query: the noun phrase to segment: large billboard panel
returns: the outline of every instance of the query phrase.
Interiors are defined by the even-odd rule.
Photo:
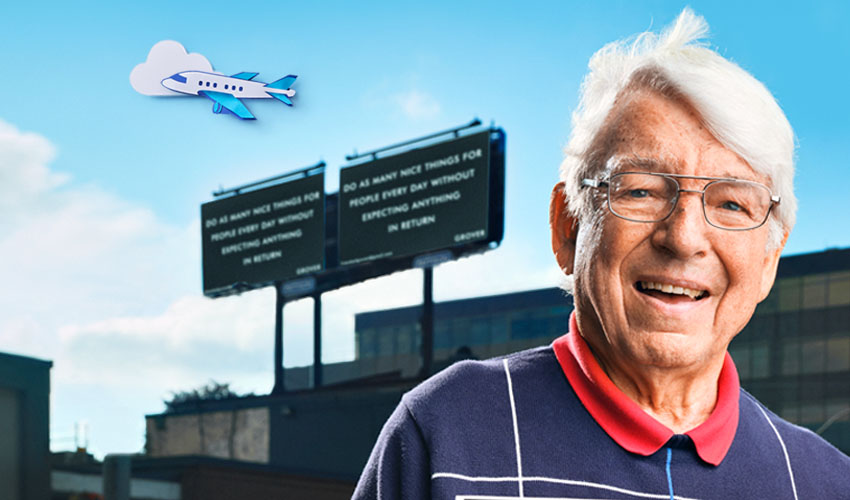
[[[321,271],[324,267],[324,174],[320,173],[269,187],[206,203],[201,206],[203,273],[204,294],[214,296],[223,295]]]
[[[488,207],[490,200],[489,166],[491,131],[485,131],[449,141],[341,169],[339,199],[339,265],[347,265],[418,254],[469,243],[487,241],[490,236]]]

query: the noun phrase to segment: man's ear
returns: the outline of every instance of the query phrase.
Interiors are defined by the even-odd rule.
[[[759,302],[763,301],[769,294],[775,280],[780,255],[789,236],[790,232],[786,231],[780,244],[776,249],[769,250],[765,258],[760,293],[759,298]]]
[[[550,202],[550,225],[552,249],[560,268],[568,275],[573,273],[573,269],[576,246],[576,237],[578,230],[578,220],[569,214],[564,191],[564,182],[559,182],[553,189]]]

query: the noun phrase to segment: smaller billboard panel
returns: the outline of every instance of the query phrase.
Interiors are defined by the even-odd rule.
[[[489,239],[488,225],[490,130],[342,169],[340,175],[339,216],[339,257],[341,266],[394,257],[407,256]]]
[[[204,293],[208,295],[226,294],[238,288],[255,288],[274,281],[280,281],[321,271],[324,265],[324,174],[322,173],[207,203],[201,206]]]

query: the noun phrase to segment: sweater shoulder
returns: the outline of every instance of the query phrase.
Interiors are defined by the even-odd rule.
[[[755,417],[767,420],[780,441],[784,446],[790,462],[797,468],[804,469],[814,468],[818,469],[818,475],[836,473],[836,477],[841,477],[846,485],[850,488],[850,458],[839,450],[833,445],[811,430],[794,424],[782,418],[766,407],[755,398],[741,388],[742,402],[746,401],[756,413]],[[822,464],[829,464],[829,466],[821,469]]]

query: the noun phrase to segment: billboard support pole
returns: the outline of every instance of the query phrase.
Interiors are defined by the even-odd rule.
[[[433,337],[434,323],[433,282],[433,267],[428,266],[423,268],[423,304],[422,315],[420,320],[422,339],[421,347],[422,363],[420,374],[420,378],[426,378],[431,374],[433,361]]]
[[[313,295],[314,305],[314,333],[313,352],[314,356],[313,365],[313,384],[314,388],[321,387],[323,383],[322,378],[321,343],[321,334],[322,330],[321,319],[322,314],[321,301],[321,292],[318,292]]]
[[[272,392],[274,394],[280,394],[285,392],[283,361],[283,309],[285,305],[285,300],[281,288],[280,283],[275,283],[276,294],[275,317],[275,333],[274,356],[274,378],[275,382]]]

